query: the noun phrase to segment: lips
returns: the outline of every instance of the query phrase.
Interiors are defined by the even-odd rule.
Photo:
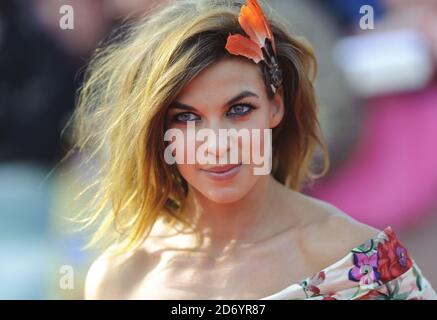
[[[224,173],[231,170],[232,169],[239,166],[241,164],[231,164],[229,165],[216,166],[207,168],[201,168],[202,171],[205,171],[215,173]]]
[[[231,164],[233,165],[212,166],[214,167],[201,168],[200,170],[213,180],[219,181],[223,181],[232,179],[234,177],[239,173],[241,168],[241,164]]]

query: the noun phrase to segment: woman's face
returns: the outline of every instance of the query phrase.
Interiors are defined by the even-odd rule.
[[[216,159],[216,164],[203,164],[196,158],[194,163],[176,163],[177,167],[180,173],[188,183],[190,188],[194,188],[204,196],[212,201],[219,203],[229,203],[237,201],[246,195],[263,175],[254,175],[254,168],[261,166],[254,164],[252,156],[249,164],[242,160],[243,153],[251,155],[253,150],[259,150],[263,155],[264,145],[264,129],[271,129],[278,125],[282,119],[284,112],[282,90],[278,90],[272,101],[268,99],[265,85],[261,73],[256,64],[249,60],[231,57],[222,59],[203,71],[192,81],[186,85],[170,106],[167,116],[167,129],[178,129],[183,132],[185,139],[174,143],[186,151],[185,157],[206,146],[200,153],[209,159]],[[250,138],[250,144],[244,144],[239,137],[234,145],[225,145],[223,139],[219,140],[219,129],[250,129],[260,129],[260,145]],[[216,139],[207,138],[197,141],[188,135],[188,124],[195,125],[195,133],[202,129],[207,129],[216,134]],[[238,162],[233,164],[230,159],[231,150],[236,151],[236,147],[238,152]],[[177,156],[181,149],[176,149],[173,155]]]

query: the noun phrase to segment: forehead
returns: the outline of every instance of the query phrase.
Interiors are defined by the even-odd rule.
[[[261,71],[257,65],[251,60],[244,58],[224,58],[216,62],[204,70],[189,83],[185,85],[181,92],[176,99],[179,102],[191,105],[201,104],[203,102],[211,102],[211,98],[215,101],[220,101],[236,95],[245,90],[248,90],[257,93],[260,97],[265,95],[265,86]]]

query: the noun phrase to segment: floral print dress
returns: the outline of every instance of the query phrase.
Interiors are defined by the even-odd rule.
[[[288,300],[295,299],[318,300],[414,300],[437,299],[437,295],[429,283],[422,275],[421,271],[397,237],[391,227],[388,227],[374,238],[351,250],[345,257],[314,275],[305,279],[261,300]]]

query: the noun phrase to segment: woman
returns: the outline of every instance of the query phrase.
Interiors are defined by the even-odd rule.
[[[247,1],[247,5],[231,0],[201,1],[185,0],[166,6],[132,28],[116,42],[99,51],[92,61],[75,116],[78,144],[81,150],[91,149],[93,155],[103,154],[97,194],[91,204],[94,211],[87,224],[97,223],[98,228],[90,244],[106,238],[110,246],[92,265],[87,276],[85,297],[89,299],[287,299],[432,298],[434,293],[390,228],[381,231],[355,221],[333,206],[300,193],[301,188],[316,177],[311,159],[317,145],[325,151],[325,167],[320,175],[327,171],[326,149],[321,139],[313,87],[315,60],[311,48],[302,40],[291,35],[279,17],[271,12],[268,21],[257,1]],[[230,147],[216,139],[197,140],[189,137],[203,129],[216,133],[223,129],[254,129],[272,133],[245,146],[239,136]],[[263,150],[271,169],[267,174],[255,174],[254,150]],[[183,139],[167,138],[169,130],[179,130]],[[240,151],[236,163],[228,161],[234,150]],[[199,161],[198,155],[227,162]],[[241,161],[245,151],[251,161]],[[194,152],[195,162],[186,161]]]

